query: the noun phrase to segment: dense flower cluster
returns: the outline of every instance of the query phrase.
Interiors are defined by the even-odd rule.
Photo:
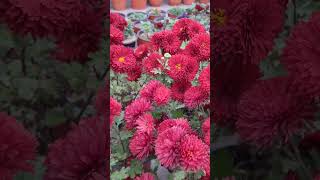
[[[203,105],[209,104],[210,84],[210,37],[201,24],[195,21],[188,19],[180,19],[175,24],[173,30],[164,30],[153,34],[148,45],[143,44],[137,47],[134,51],[113,41],[110,51],[111,69],[116,73],[130,75],[131,68],[135,66],[139,69],[142,74],[133,80],[140,84],[142,79],[146,78],[136,97],[124,105],[124,122],[126,131],[132,132],[133,136],[129,138],[129,143],[128,147],[132,156],[142,162],[148,161],[155,157],[163,167],[173,170],[182,169],[182,170],[195,173],[201,171],[208,177],[210,172],[209,144],[210,138],[210,121],[209,114],[205,114],[206,121],[201,121],[198,123],[203,124],[203,131],[198,132],[191,127],[191,121],[199,121],[198,113]],[[177,102],[185,111],[193,112],[197,120],[192,120],[192,116],[185,114],[179,115],[178,119],[172,115]],[[135,179],[153,179],[153,175],[149,173],[149,170],[145,169],[143,174]],[[181,47],[184,40],[186,47]],[[184,31],[178,31],[179,28]]]

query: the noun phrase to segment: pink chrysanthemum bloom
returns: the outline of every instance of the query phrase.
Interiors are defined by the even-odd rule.
[[[66,135],[63,139],[59,139],[49,146],[49,151],[45,161],[46,168],[45,177],[44,179],[48,180],[52,180],[89,179],[103,179],[107,178],[106,166],[107,160],[106,154],[107,152],[107,141],[106,139],[108,131],[107,130],[107,122],[102,120],[97,117],[91,117],[93,118],[82,119],[78,125]]]
[[[170,68],[167,73],[173,80],[178,81],[192,81],[194,78],[198,70],[199,64],[195,59],[191,57],[186,55],[179,54],[177,55],[173,55],[169,60],[168,65]]]
[[[187,119],[181,118],[177,118],[179,119],[167,119],[160,123],[157,129],[158,134],[160,134],[170,128],[176,126],[178,126],[182,128],[188,132],[192,132],[192,130]]]
[[[154,98],[153,99],[156,105],[161,106],[168,104],[169,100],[170,102],[171,97],[171,93],[170,89],[165,86],[166,85],[162,85],[156,89],[154,94]]]
[[[172,99],[176,100],[180,102],[183,102],[184,100],[184,93],[192,86],[191,83],[192,82],[186,81],[176,81],[172,84],[171,89],[172,95]]]
[[[182,138],[188,133],[185,129],[178,126],[174,126],[166,130],[160,134],[158,136],[155,142],[155,153],[162,166],[171,169],[179,166],[181,153],[180,155],[180,146],[181,138]]]
[[[164,69],[162,63],[160,63],[164,61],[164,60],[162,56],[160,54],[156,53],[153,53],[151,54],[143,60],[143,67],[145,71],[146,72],[151,75],[155,75],[153,71],[156,69],[158,69],[162,71]]]
[[[320,95],[320,70],[319,72],[320,66],[319,60],[320,58],[320,29],[320,12],[318,12],[313,14],[309,21],[305,22],[301,22],[293,28],[290,36],[287,41],[287,45],[284,49],[282,58],[282,62],[288,70],[290,75],[295,77],[298,82],[299,80],[299,85],[305,87],[305,90],[315,93],[316,95]]]
[[[195,172],[200,170],[204,170],[205,166],[210,163],[209,153],[210,151],[208,146],[200,139],[197,136],[193,135],[186,135],[181,139],[180,148],[180,159],[181,167],[186,170]]]
[[[123,73],[127,72],[132,69],[131,68],[135,66],[136,62],[136,59],[133,53],[133,50],[129,48],[119,45],[113,45],[111,46],[110,47],[110,54],[111,66],[112,70],[113,70],[118,73]]]
[[[155,180],[155,178],[153,174],[151,173],[144,173],[140,176],[135,178],[134,180]]]
[[[198,22],[194,20],[187,18],[182,18],[176,22],[172,28],[172,30],[176,36],[178,36],[181,41],[189,40],[195,36],[196,35],[202,33],[206,33],[204,26],[203,26]]]
[[[121,104],[118,102],[112,97],[110,97],[110,124],[112,124],[114,120],[115,115],[116,116],[119,116],[121,112],[121,108],[122,108]]]
[[[125,112],[124,118],[126,122],[126,128],[130,130],[136,127],[136,122],[139,117],[147,112],[151,110],[151,103],[147,100],[143,98],[139,98],[135,100],[130,104],[126,107]]]
[[[137,126],[137,130],[140,132],[150,134],[155,130],[155,126],[154,121],[155,121],[153,117],[150,113],[147,113],[143,115],[138,118],[136,122]]]
[[[265,80],[258,83],[249,90],[244,93],[241,98],[238,107],[238,111],[239,117],[236,126],[239,134],[244,140],[256,145],[259,147],[268,147],[276,143],[286,142],[304,126],[304,122],[312,120],[317,109],[312,96],[305,92],[299,92],[301,89],[293,83],[292,79],[285,77],[276,78]]]
[[[121,45],[123,44],[124,36],[123,32],[111,25],[110,28],[110,45]]]
[[[139,159],[142,159],[148,157],[153,151],[153,134],[150,134],[137,131],[134,135],[130,140],[129,147],[130,151],[132,154],[133,155]]]
[[[200,85],[200,87],[204,90],[209,94],[210,92],[210,64],[205,68],[203,69],[199,76],[199,80],[198,78]]]
[[[134,67],[130,68],[130,69],[127,73],[127,80],[130,81],[137,81],[141,76],[142,72],[141,63],[137,62]]]
[[[124,17],[123,18],[120,14],[116,13],[110,13],[110,25],[111,25],[123,32],[128,24],[127,23],[127,22]]]
[[[159,87],[163,85],[160,81],[156,80],[151,80],[146,84],[144,85],[142,89],[141,89],[139,93],[140,95],[140,97],[144,98],[150,101],[152,101],[154,97],[155,92],[157,89]]]
[[[206,61],[210,60],[210,35],[207,33],[201,33],[203,34],[198,34],[193,37],[187,45],[185,49],[186,53],[190,56],[194,57],[199,61]]]
[[[146,57],[147,57],[150,50],[150,49],[149,45],[145,44],[142,44],[138,46],[135,50],[134,55],[136,56],[137,60],[141,61]]]
[[[209,132],[210,134],[210,117],[209,117],[206,119],[205,120],[202,125],[202,132],[205,134]]]
[[[16,119],[0,111],[0,150],[1,148],[0,155],[0,175],[1,179],[7,180],[11,180],[19,171],[27,171],[32,172],[33,166],[30,161],[35,160],[36,156],[36,149],[38,145],[36,138],[29,132],[20,124],[16,120]]]
[[[199,106],[203,103],[209,98],[209,95],[201,88],[197,86],[189,88],[185,93],[184,98],[184,103],[189,109],[193,109]]]
[[[169,53],[172,55],[178,53],[180,50],[181,42],[176,35],[176,34],[169,30],[165,30],[165,31],[158,32],[154,34],[151,38],[151,42],[155,50],[161,49],[163,52],[164,53]]]

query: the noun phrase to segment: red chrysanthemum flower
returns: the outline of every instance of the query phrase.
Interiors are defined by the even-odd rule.
[[[143,88],[139,91],[140,97],[144,98],[150,101],[152,101],[154,97],[155,92],[157,88],[163,85],[160,81],[156,80],[151,80],[146,84],[145,84]]]
[[[127,80],[130,81],[137,81],[141,76],[142,72],[141,63],[137,62],[134,67],[127,72]]]
[[[139,117],[147,112],[151,110],[151,103],[147,100],[143,98],[139,98],[135,100],[130,104],[126,107],[125,112],[124,118],[126,122],[126,128],[130,130],[136,127],[136,122]]]
[[[88,57],[89,53],[96,52],[100,47],[101,38],[103,34],[104,30],[102,25],[104,18],[99,11],[93,9],[85,5],[81,5],[79,8],[79,15],[72,18],[67,16],[67,14],[63,17],[67,17],[68,21],[66,25],[63,26],[63,28],[59,29],[55,36],[57,46],[56,48],[55,57],[59,60],[63,62],[68,62],[75,61],[83,63],[90,59]],[[58,27],[62,27],[59,23]]]
[[[123,44],[124,36],[123,32],[111,25],[110,28],[110,45],[121,45]]]
[[[260,147],[267,147],[279,140],[282,142],[286,142],[294,134],[304,126],[304,121],[308,121],[312,120],[316,109],[313,98],[303,92],[299,92],[301,89],[293,83],[291,79],[286,77],[276,78],[262,81],[258,83],[249,90],[244,93],[241,98],[238,107],[238,111],[239,117],[236,123],[237,130],[243,139]]]
[[[166,85],[162,85],[156,89],[154,94],[154,98],[153,99],[156,104],[156,105],[161,106],[168,104],[169,100],[170,102],[171,97],[171,93],[170,89],[165,86]]]
[[[38,144],[35,137],[33,137],[31,133],[26,130],[23,126],[16,121],[16,119],[4,113],[0,112],[0,150],[1,148],[0,155],[0,175],[1,179],[7,180],[11,180],[19,171],[27,171],[31,172],[33,169],[33,164],[29,161],[35,160],[36,156],[36,149]]]
[[[158,134],[160,134],[170,128],[176,126],[178,126],[182,128],[188,132],[192,132],[192,130],[187,119],[181,118],[177,118],[179,119],[167,119],[160,123],[157,129]]]
[[[237,0],[230,2],[219,0],[215,4],[213,15],[213,34],[215,34],[213,41],[214,43],[213,51],[214,59],[218,58],[219,59],[229,61],[239,61],[248,63],[258,64],[261,60],[265,58],[272,49],[274,40],[281,31],[284,23],[284,16],[283,5],[279,3],[279,0],[264,1],[254,0],[243,1]]]
[[[180,146],[181,138],[182,138],[187,134],[186,130],[178,126],[174,126],[166,130],[160,134],[158,136],[155,142],[155,153],[162,166],[171,169],[176,167],[179,166],[180,160]]]
[[[173,79],[176,81],[192,81],[194,78],[198,70],[199,65],[197,61],[193,58],[189,56],[180,54],[176,55],[174,55],[169,59],[168,66],[171,68],[169,69],[167,74]]]
[[[144,173],[140,176],[135,178],[134,180],[155,180],[155,178],[153,174],[151,173]]]
[[[151,75],[155,75],[155,73],[153,71],[156,69],[158,69],[162,71],[164,69],[162,64],[163,64],[164,59],[160,54],[156,53],[153,53],[151,54],[143,60],[143,65],[145,72],[146,72]]]
[[[207,33],[201,33],[203,34],[199,34],[195,35],[187,45],[185,49],[186,54],[197,59],[199,61],[206,61],[210,60],[210,35]]]
[[[128,24],[127,23],[127,22],[124,17],[123,18],[120,14],[116,13],[110,13],[110,25],[111,25],[118,29],[122,32],[123,32]]]
[[[220,126],[225,126],[230,125],[232,126],[237,118],[237,107],[239,99],[243,92],[250,88],[260,77],[260,71],[259,67],[253,64],[243,64],[239,61],[231,63],[223,62],[215,64],[214,69],[212,72],[212,76],[214,84],[212,87],[213,99],[212,103],[213,115],[213,119],[216,124]]]
[[[320,40],[319,42],[320,34],[319,36],[320,28],[320,11],[312,15],[311,19],[307,22],[302,22],[294,27],[290,36],[287,41],[287,45],[283,53],[282,62],[287,68],[291,76],[295,76],[296,79],[300,81],[299,84],[300,86],[304,86],[306,91],[309,91],[319,95],[320,89],[320,65],[319,61],[320,57]]]
[[[115,115],[116,116],[119,116],[121,112],[121,108],[122,108],[121,104],[118,102],[112,97],[110,97],[110,124],[112,124],[114,120]],[[107,108],[107,104],[105,105],[106,107],[104,108]]]
[[[129,145],[130,152],[136,157],[139,159],[142,159],[147,157],[152,153],[153,149],[153,135],[151,134],[140,132],[137,131],[131,139]]]
[[[137,128],[138,131],[143,133],[152,134],[152,133],[155,129],[155,126],[154,121],[155,121],[153,117],[150,113],[147,113],[143,115],[138,118],[136,122]]]
[[[204,170],[205,166],[210,163],[209,152],[209,146],[208,146],[200,139],[197,136],[193,135],[186,135],[181,139],[180,148],[180,154],[181,158],[180,162],[182,168],[188,171],[192,171],[195,172],[200,170]]]
[[[198,78],[200,85],[200,87],[209,94],[210,92],[210,64],[205,68],[203,69],[199,76],[199,80]]]
[[[205,134],[209,132],[210,134],[210,117],[209,117],[203,122],[202,127],[202,132]]]
[[[188,40],[192,38],[196,35],[202,33],[206,33],[204,26],[203,26],[198,22],[194,20],[187,18],[182,18],[176,22],[172,28],[172,30],[176,36],[178,36],[181,41],[183,41]]]
[[[68,3],[59,2],[58,5],[52,4],[53,2],[51,0],[47,1],[35,0],[31,2],[27,1],[19,0],[14,1],[10,0],[5,0],[0,3],[1,15],[1,19],[5,21],[13,32],[23,35],[26,35],[30,33],[33,37],[44,37],[52,33],[56,30],[56,22],[58,14],[52,10],[54,9],[62,13],[66,11],[62,9],[64,6],[68,7]],[[74,1],[72,6],[77,6],[78,4]]]
[[[209,96],[203,89],[198,86],[194,87],[192,87],[188,89],[185,93],[184,98],[184,103],[189,109],[193,109],[199,106],[206,101],[209,97]]]
[[[266,1],[254,0],[249,0],[247,14],[242,32],[244,34],[246,34],[246,37],[242,37],[242,41],[244,44],[244,49],[245,55],[243,59],[255,64],[259,64],[261,60],[265,58],[272,49],[274,44],[274,40],[282,30],[283,28],[285,13],[283,10],[283,5],[277,0]]]
[[[176,81],[172,84],[171,89],[172,95],[172,99],[176,100],[180,102],[183,102],[184,100],[184,93],[192,86],[191,83],[192,82],[186,81]]]
[[[142,44],[140,45],[136,48],[134,53],[137,59],[137,60],[141,61],[146,57],[147,57],[150,50],[150,49],[149,45],[145,44]]]
[[[136,61],[136,59],[133,53],[133,50],[129,48],[119,45],[114,45],[110,46],[110,52],[111,66],[112,70],[113,70],[118,73],[122,73],[129,72],[133,66],[134,67],[135,67]]]
[[[106,165],[107,140],[106,139],[108,131],[106,122],[97,117],[93,117],[86,119],[80,120],[79,126],[77,126],[67,134],[65,138],[59,139],[55,142],[49,146],[49,151],[46,159],[45,164],[47,168],[45,174],[45,180],[51,180],[90,179],[103,179],[107,178]]]
[[[154,34],[151,38],[151,42],[155,50],[161,49],[163,52],[164,53],[169,53],[172,55],[178,53],[180,50],[181,42],[176,35],[176,34],[169,30],[165,30],[165,31],[158,32]]]

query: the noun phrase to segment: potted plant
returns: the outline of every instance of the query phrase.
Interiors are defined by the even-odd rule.
[[[183,0],[168,0],[168,4],[171,6],[176,6],[182,3],[180,2]]]
[[[155,18],[153,22],[154,26],[157,30],[161,30],[165,28],[167,23],[168,23],[169,19],[168,21],[168,18],[164,17],[158,17],[156,18]]]
[[[128,14],[127,17],[127,18],[133,22],[133,23],[139,21],[143,21],[147,19],[147,14],[143,12],[132,12]]]
[[[113,0],[111,1],[113,9],[115,10],[122,11],[120,10],[125,10],[127,5],[126,2],[127,4],[127,0]]]
[[[209,3],[209,0],[199,0],[200,3],[204,3],[205,4]]]
[[[144,44],[148,44],[150,43],[150,39],[154,32],[155,32],[154,29],[154,25],[151,23],[147,21],[146,22],[142,22],[140,28],[141,30],[138,32],[137,37],[138,35],[138,39],[137,41],[138,45]]]
[[[153,21],[155,18],[160,17],[165,17],[166,15],[166,11],[155,8],[153,8],[147,11],[148,17],[149,20]]]
[[[183,15],[186,11],[185,10],[185,9],[178,7],[174,7],[176,8],[172,8],[168,10],[168,16],[171,18],[176,18]]]
[[[149,0],[150,5],[156,7],[158,7],[162,5],[163,1],[164,0]]]
[[[169,18],[165,25],[165,30],[171,30],[173,26],[177,21],[177,19],[175,19]]]
[[[137,38],[134,32],[133,25],[133,24],[129,19],[128,24],[125,30],[124,29],[124,34],[125,38],[123,42],[123,44],[127,47],[135,48],[133,47],[135,47]]]
[[[186,5],[190,5],[195,1],[193,0],[183,0],[183,3]]]
[[[131,8],[134,9],[140,9],[138,10],[145,9],[146,8],[147,0],[131,0]]]

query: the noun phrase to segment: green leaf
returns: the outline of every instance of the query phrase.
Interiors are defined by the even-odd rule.
[[[177,109],[179,110],[172,111],[171,114],[172,118],[177,119],[175,118],[180,118],[184,116],[184,111],[181,109]]]
[[[213,170],[212,175],[213,173],[214,178],[222,178],[230,176],[234,175],[233,174],[233,160],[232,155],[229,151],[225,150],[219,150],[214,157],[216,157],[214,162],[213,165]]]
[[[19,97],[20,97],[24,99],[29,100],[33,97],[36,90],[39,86],[39,84],[38,80],[33,79],[29,78],[17,78],[19,79],[14,79],[13,82],[14,85],[17,89]]]
[[[63,123],[66,122],[66,118],[64,114],[63,109],[59,108],[55,108],[57,109],[53,109],[46,112],[45,123],[46,126],[50,127],[54,127]]]
[[[21,172],[17,174],[14,178],[14,180],[42,180],[46,169],[43,164],[44,158],[40,156],[34,164],[34,173],[25,172]]]
[[[177,171],[173,173],[173,179],[176,180],[184,180],[185,179],[187,174],[185,173],[187,172],[180,170],[182,171]]]
[[[123,180],[129,177],[128,170],[129,172],[129,168],[127,168],[121,167],[123,168],[119,171],[115,171],[112,173],[111,174],[111,180]]]
[[[137,175],[141,174],[143,169],[143,163],[142,165],[141,161],[137,160],[133,159],[135,160],[131,160],[129,173],[130,178],[134,178]]]
[[[122,140],[126,140],[133,136],[133,133],[130,131],[121,131],[120,134],[120,136]]]

